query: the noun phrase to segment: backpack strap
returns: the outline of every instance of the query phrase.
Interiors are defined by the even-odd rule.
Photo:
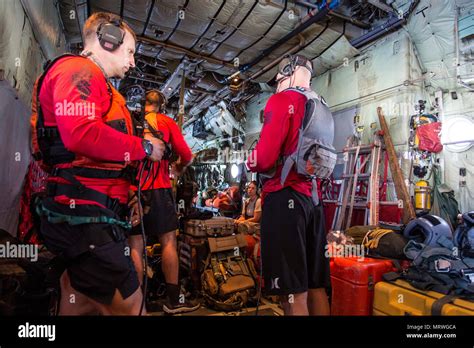
[[[389,272],[384,274],[383,273],[382,278],[383,280],[389,282],[393,282],[398,279],[402,279],[402,277],[400,273],[394,272]]]
[[[295,154],[291,154],[293,155],[287,156],[284,160],[284,161],[281,173],[281,178],[280,182],[283,187],[284,185],[284,184],[294,164],[296,164],[296,158]]]
[[[325,118],[328,114],[329,110],[325,102],[323,104],[321,97],[317,95],[314,91],[299,87],[285,89],[287,90],[294,91],[304,95],[306,99],[305,106],[305,113],[299,128],[298,143],[296,150],[291,155],[284,158],[284,162],[281,173],[281,184],[283,187],[290,172],[294,165],[299,166],[300,156],[302,156],[301,152],[303,151],[307,153],[317,146],[325,147],[322,145],[313,144],[310,149],[301,149],[307,147],[304,144],[306,140],[305,136],[314,137],[324,142],[327,141],[333,142],[326,136],[328,131],[320,129],[315,133],[313,129],[310,134],[306,134],[310,127],[316,122],[324,122]],[[317,182],[317,177],[314,175],[310,176],[306,173],[306,177],[310,178],[312,184],[311,195],[314,204],[319,205],[320,203]],[[302,168],[296,168],[297,172],[303,170]],[[319,115],[317,118],[313,115]]]

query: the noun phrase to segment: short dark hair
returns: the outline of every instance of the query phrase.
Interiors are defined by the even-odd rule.
[[[111,13],[103,12],[96,12],[89,17],[86,21],[83,28],[83,36],[85,41],[89,40],[93,37],[97,37],[97,31],[98,27],[102,24],[109,23],[117,23],[121,29],[128,31],[133,37],[136,42],[136,35],[129,25],[121,19],[121,17]]]
[[[146,94],[146,105],[149,105],[158,107],[159,111],[162,111],[166,103],[166,99],[163,94],[159,91],[154,89],[149,91]]]

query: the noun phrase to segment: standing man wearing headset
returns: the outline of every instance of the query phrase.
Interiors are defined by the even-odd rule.
[[[285,57],[279,65],[277,77],[277,91],[267,102],[264,112],[264,121],[259,140],[247,163],[247,167],[254,172],[265,173],[271,177],[264,182],[262,192],[261,255],[265,289],[269,295],[279,295],[285,315],[329,315],[329,305],[326,290],[330,288],[329,261],[325,256],[325,248],[327,244],[324,226],[324,216],[321,203],[316,206],[312,199],[312,182],[306,177],[297,173],[294,168],[290,170],[282,185],[281,181],[283,165],[282,160],[292,154],[297,148],[300,128],[305,114],[306,97],[300,91],[309,90],[313,68],[311,61],[300,55]],[[328,126],[322,123],[321,127]]]
[[[145,171],[143,175],[142,188],[149,197],[150,210],[144,217],[144,225],[147,237],[150,242],[160,241],[162,251],[162,269],[165,277],[167,292],[167,298],[162,309],[169,314],[175,314],[193,311],[199,308],[199,304],[191,304],[181,295],[178,276],[179,266],[176,232],[178,228],[177,207],[174,200],[170,178],[170,161],[171,151],[180,158],[171,164],[171,172],[175,175],[181,175],[192,162],[193,157],[190,149],[185,141],[180,129],[173,119],[164,114],[166,103],[166,97],[158,90],[151,90],[146,93],[145,110],[146,125],[144,133],[162,140],[167,144],[167,150],[161,162],[153,164],[149,174]],[[143,249],[143,241],[141,236],[131,236],[132,255],[138,273],[143,275],[143,266],[140,254]]]
[[[146,141],[134,135],[131,118],[124,99],[108,80],[112,77],[123,78],[128,70],[134,67],[135,35],[131,28],[116,15],[105,13],[95,13],[85,21],[83,30],[84,50],[81,56],[67,55],[59,57],[49,64],[35,85],[32,122],[34,157],[50,168],[50,178],[47,185],[47,195],[37,207],[41,218],[41,233],[48,249],[60,257],[66,269],[60,278],[61,294],[59,313],[65,315],[78,315],[90,313],[100,313],[104,315],[136,315],[140,314],[143,296],[135,269],[132,262],[126,236],[127,224],[125,220],[130,184],[129,166],[145,158],[155,161],[161,160],[165,148],[163,142],[150,136]],[[133,223],[138,224],[137,209],[135,205]]]

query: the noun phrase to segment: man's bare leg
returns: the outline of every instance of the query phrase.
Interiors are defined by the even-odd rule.
[[[140,285],[142,285],[143,281],[143,277],[144,273],[143,272],[144,268],[143,259],[143,248],[144,248],[142,235],[133,235],[128,238],[128,240],[131,252],[131,257],[135,267]]]
[[[328,297],[325,288],[319,288],[317,289],[308,289],[308,295],[307,304],[309,312],[309,315],[313,315],[324,316],[330,315],[330,307]]]
[[[125,300],[117,289],[115,293],[111,304],[107,305],[99,303],[80,293],[72,288],[67,272],[64,272],[61,278],[61,286],[60,315],[95,315],[99,314],[108,315],[139,315],[143,297],[141,288],[139,288],[130,296]],[[144,307],[141,315],[146,315],[146,310]]]
[[[95,303],[86,296],[72,288],[69,277],[67,271],[65,271],[60,278],[61,294],[59,308],[59,315],[96,315],[100,313]]]
[[[160,240],[162,251],[162,269],[165,277],[166,283],[171,284],[178,284],[178,279],[179,263],[177,249],[177,244],[176,233],[173,229],[173,231],[165,233],[160,236]]]
[[[280,300],[285,314],[287,316],[307,316],[309,315],[307,302],[308,292],[303,293],[286,295],[284,296],[280,296]]]
[[[107,305],[95,302],[100,311],[104,315],[127,315],[134,316],[139,315],[143,297],[141,288],[138,288],[132,295],[124,299],[118,290],[116,290],[111,304]],[[145,305],[141,314],[146,315]]]

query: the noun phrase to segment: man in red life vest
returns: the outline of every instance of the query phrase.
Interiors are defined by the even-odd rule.
[[[140,314],[143,296],[135,269],[132,262],[126,232],[128,225],[125,221],[130,185],[130,166],[145,158],[155,162],[161,160],[165,148],[162,141],[151,137],[145,140],[135,136],[131,117],[126,107],[124,99],[108,80],[113,77],[123,78],[128,70],[134,67],[135,35],[129,26],[116,15],[105,13],[95,13],[85,21],[83,32],[84,50],[81,56],[69,55],[62,56],[50,63],[35,85],[32,123],[34,156],[49,168],[50,178],[47,187],[47,195],[37,207],[41,218],[41,232],[47,248],[62,259],[67,269],[62,275],[60,281],[61,289],[60,314],[75,315],[90,313],[100,313],[104,315],[136,315]],[[133,221],[138,224],[137,209],[135,205]]]

